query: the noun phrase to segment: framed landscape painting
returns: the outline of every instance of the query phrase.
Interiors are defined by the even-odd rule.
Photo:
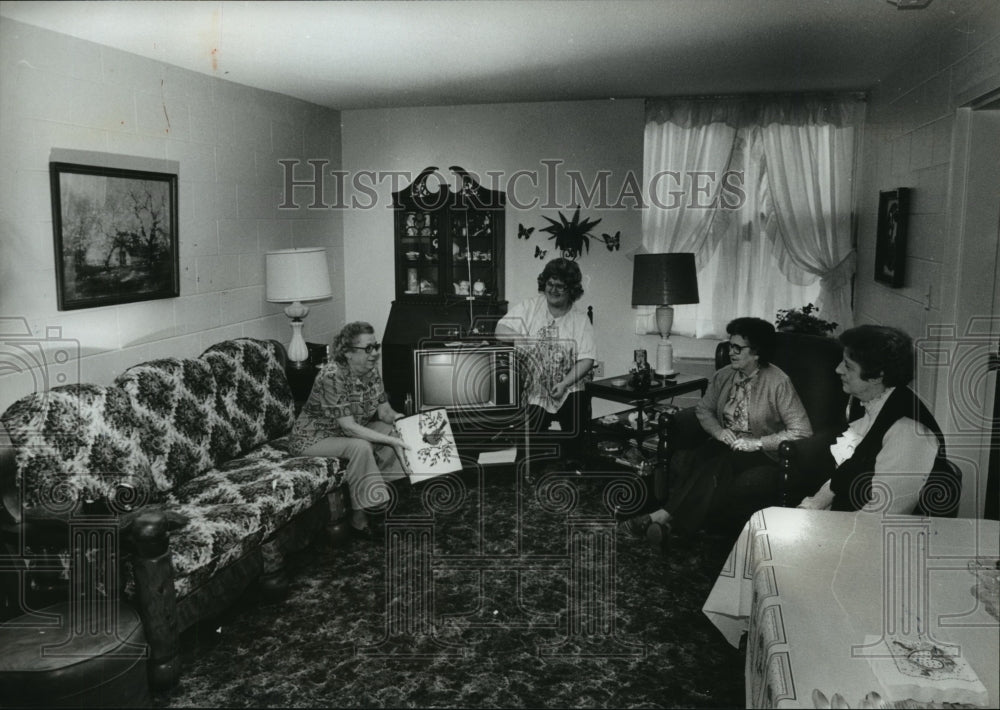
[[[904,285],[909,199],[909,188],[899,188],[895,190],[880,192],[875,249],[875,280],[893,287],[900,287]]]
[[[179,296],[179,268],[177,215],[177,174],[51,162],[50,166],[58,306],[60,311],[174,297]]]

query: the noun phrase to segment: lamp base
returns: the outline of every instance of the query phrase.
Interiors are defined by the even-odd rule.
[[[660,334],[661,338],[657,348],[657,356],[655,373],[662,376],[669,376],[677,373],[673,368],[673,351],[672,344],[668,341],[674,318],[674,309],[668,305],[657,306],[656,313],[657,328]]]
[[[661,338],[657,348],[656,366],[654,371],[657,375],[664,376],[670,376],[676,374],[673,365],[673,347],[668,338]]]
[[[287,349],[288,361],[289,366],[295,368],[304,368],[308,363],[308,359],[309,355],[307,346],[302,334],[303,322],[301,318],[293,318],[290,324],[292,329],[292,338]]]

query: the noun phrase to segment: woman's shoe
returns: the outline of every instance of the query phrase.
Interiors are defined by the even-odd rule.
[[[669,547],[671,531],[671,527],[669,523],[652,522],[645,530],[645,536],[648,542],[655,546],[662,553],[666,553]]]
[[[385,530],[384,517],[366,512],[366,526],[359,528],[351,526],[351,532],[354,539],[362,540],[366,542],[377,543],[383,543],[385,538]]]
[[[351,539],[360,540],[367,542],[376,542],[375,535],[371,527],[366,525],[365,527],[359,528],[351,526]]]
[[[628,519],[619,524],[619,530],[626,532],[636,538],[641,539],[647,535],[648,528],[653,524],[650,515],[646,514]]]

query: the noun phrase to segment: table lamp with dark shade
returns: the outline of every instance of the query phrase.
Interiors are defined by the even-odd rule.
[[[327,259],[326,248],[310,247],[267,252],[265,256],[266,284],[266,297],[267,302],[288,303],[283,312],[291,319],[292,337],[287,353],[290,366],[304,368],[308,362],[309,352],[302,334],[303,321],[310,309],[301,302],[325,299],[332,296]]]
[[[669,340],[674,314],[672,305],[699,303],[695,258],[694,253],[669,253],[665,254],[637,254],[634,259],[632,306],[656,306],[656,323],[661,338],[657,348],[655,372],[659,375],[674,375],[672,345]]]

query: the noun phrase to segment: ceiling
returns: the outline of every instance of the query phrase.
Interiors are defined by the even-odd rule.
[[[117,2],[0,2],[2,16],[242,84],[282,93],[339,110],[430,105],[654,97],[675,95],[855,90],[869,89],[930,33],[950,27],[956,11],[975,0],[939,0],[922,9],[901,9],[884,0],[605,0],[298,2],[169,1]]]

